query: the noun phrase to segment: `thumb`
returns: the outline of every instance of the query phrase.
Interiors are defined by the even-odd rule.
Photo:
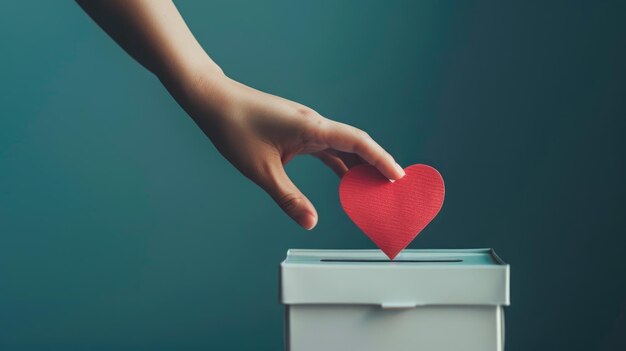
[[[274,200],[284,212],[305,229],[310,230],[314,228],[317,223],[318,217],[316,210],[312,204],[304,194],[295,186],[286,173],[279,159],[268,168],[268,172],[261,177],[259,184]]]

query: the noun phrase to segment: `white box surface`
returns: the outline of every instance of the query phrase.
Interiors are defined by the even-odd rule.
[[[288,351],[326,350],[399,351],[411,350],[446,351],[453,350],[500,351],[504,350],[504,316],[502,306],[509,306],[509,265],[503,263],[491,249],[471,249],[467,250],[405,250],[392,262],[379,250],[289,250],[281,266],[281,303],[285,304],[285,346]]]

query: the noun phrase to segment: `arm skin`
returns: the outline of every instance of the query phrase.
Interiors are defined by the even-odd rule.
[[[256,90],[228,78],[217,64],[213,62],[193,36],[171,0],[77,0],[84,11],[128,53],[146,68],[156,75],[170,93],[210,139],[224,157],[242,173],[265,190],[289,216],[306,229],[311,229],[317,224],[317,212],[311,203],[290,180],[284,170],[284,164],[296,155],[309,154],[316,156],[341,177],[352,166],[366,162],[374,166],[389,179],[395,180],[404,176],[404,171],[387,152],[364,132],[351,126],[327,119],[306,106]]]

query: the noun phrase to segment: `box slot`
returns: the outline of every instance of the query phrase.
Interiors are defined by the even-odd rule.
[[[320,259],[321,262],[337,262],[360,263],[455,263],[462,262],[462,259],[398,259],[394,260],[384,259]]]

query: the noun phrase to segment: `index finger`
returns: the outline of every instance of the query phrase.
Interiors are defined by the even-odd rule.
[[[349,125],[334,121],[332,120],[324,134],[324,138],[327,145],[332,148],[340,151],[352,153],[359,155],[362,159],[376,168],[386,177],[392,180],[396,180],[401,178],[406,174],[401,166],[397,164],[392,156],[386,151],[364,131]]]

